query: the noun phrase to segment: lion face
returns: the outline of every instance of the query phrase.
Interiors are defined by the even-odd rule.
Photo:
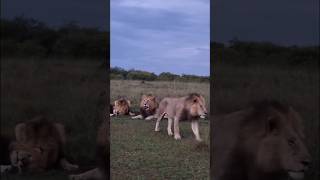
[[[152,95],[143,95],[141,100],[140,107],[147,111],[151,111],[157,108],[156,97]]]
[[[12,166],[16,167],[18,168],[20,172],[31,171],[31,172],[36,171],[43,171],[44,169],[44,165],[43,163],[45,158],[43,150],[41,147],[30,147],[29,145],[17,143],[14,143],[11,147],[12,149],[10,153],[10,159]]]
[[[309,153],[303,141],[304,139],[304,135],[301,130],[302,129],[299,123],[300,120],[298,114],[291,109],[287,115],[278,113],[277,115],[269,118],[267,126],[267,133],[266,137],[262,140],[259,148],[258,153],[257,163],[260,168],[267,173],[270,172],[277,172],[281,171],[288,174],[291,178],[296,179],[302,179],[311,162]]]
[[[194,117],[198,117],[205,118],[207,114],[207,111],[204,98],[203,97],[203,96],[196,94],[192,94],[188,97],[187,101],[190,112],[190,115]]]
[[[125,115],[129,113],[130,105],[131,107],[131,102],[128,100],[121,98],[123,99],[116,100],[114,103],[113,114],[118,115]]]

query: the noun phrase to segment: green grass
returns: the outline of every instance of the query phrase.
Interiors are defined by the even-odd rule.
[[[181,127],[182,140],[177,141],[172,137],[168,136],[166,131],[167,121],[163,120],[161,123],[161,132],[155,132],[154,129],[155,121],[131,120],[130,117],[118,117],[111,119],[111,176],[113,180],[128,179],[146,180],[151,179],[208,179],[209,175],[209,124],[207,120],[201,121],[200,128],[201,135],[204,140],[201,144],[197,143],[193,135],[189,122],[182,122],[180,127]]]
[[[166,119],[161,122],[162,132],[154,132],[155,121],[132,120],[128,117],[122,118],[112,118],[111,123],[111,174],[112,179],[177,179],[209,179],[209,173],[209,126],[208,121],[202,121],[200,131],[205,142],[200,144],[197,144],[191,130],[190,123],[184,122],[181,123],[181,132],[183,137],[181,141],[177,141],[167,135],[166,128]],[[206,101],[207,108],[209,109],[209,83],[183,82],[163,82],[161,81],[147,82],[124,80],[111,80],[110,84],[111,89],[110,96],[111,102],[120,97],[125,97],[132,101],[133,111],[138,111],[141,95],[150,93],[158,97],[158,100],[170,96],[184,96],[190,93],[196,92],[202,94]]]

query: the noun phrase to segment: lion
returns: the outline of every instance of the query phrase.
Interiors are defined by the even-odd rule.
[[[113,109],[113,114],[110,114],[110,116],[128,115],[135,115],[131,112],[130,108],[131,106],[131,102],[128,100],[124,98],[121,98],[119,99],[115,101],[114,100],[114,104],[112,108],[111,107],[109,108]]]
[[[156,96],[151,95],[153,94],[150,94],[146,95],[142,95],[140,105],[140,115],[138,115],[131,118],[134,119],[141,119],[150,120],[154,118],[154,114],[156,113],[156,109],[157,109],[159,104],[158,103],[156,100]]]
[[[186,120],[191,120],[191,127],[197,141],[203,141],[200,137],[199,130],[199,117],[204,118],[207,114],[205,103],[205,99],[200,94],[192,93],[184,97],[176,98],[165,98],[161,101],[157,110],[156,114],[157,122],[156,120],[155,132],[160,131],[160,122],[164,117],[168,118],[168,122],[167,131],[169,136],[175,135],[173,137],[177,140],[181,139],[179,127],[179,121]],[[172,121],[174,125],[174,135],[172,129]]]
[[[54,123],[49,121],[42,116],[38,116],[26,122],[20,123],[15,126],[15,141],[11,143],[9,149],[10,155],[10,159],[12,168],[17,168],[19,171],[19,173],[24,172],[42,172],[46,170],[54,167],[58,165],[64,169],[69,171],[76,170],[79,166],[70,163],[64,158],[63,148],[66,143],[66,139],[64,127],[61,123]]]
[[[262,101],[248,108],[215,118],[213,120],[212,157],[211,161],[214,165],[212,171],[213,179],[218,180],[233,180],[236,176],[236,180],[286,180],[290,177],[294,179],[302,179],[311,162],[310,155],[304,143],[305,136],[303,132],[302,118],[291,106],[275,101]]]
[[[97,151],[98,167],[80,174],[76,175],[71,175],[70,174],[69,179],[74,180],[87,180],[91,179],[96,180],[107,180],[109,179],[108,175],[109,165],[110,160],[109,159],[109,142],[108,133],[107,120],[105,120],[98,130],[97,141]]]

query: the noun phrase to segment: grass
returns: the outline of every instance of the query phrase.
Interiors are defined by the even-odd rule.
[[[167,135],[166,128],[166,119],[161,122],[161,132],[154,132],[155,121],[132,120],[128,117],[121,117],[119,118],[112,118],[111,123],[111,179],[115,180],[120,179],[190,179],[208,179],[209,175],[209,157],[210,157],[208,144],[209,138],[209,125],[208,121],[201,121],[200,130],[204,142],[200,143],[200,144],[196,142],[190,127],[190,123],[186,122],[182,122],[181,125],[182,141],[177,141]]]
[[[177,141],[167,135],[166,128],[167,123],[165,119],[161,123],[162,132],[154,132],[155,121],[131,120],[130,117],[111,118],[111,178],[114,179],[198,179],[209,179],[209,124],[207,120],[201,121],[201,127],[200,131],[204,142],[200,144],[196,143],[191,130],[190,123],[186,122],[181,122],[181,132],[183,137],[181,141]],[[124,80],[111,80],[111,86],[110,99],[113,101],[120,97],[125,97],[132,101],[134,111],[138,111],[141,95],[150,93],[155,95],[160,99],[169,96],[184,96],[189,93],[196,92],[201,93],[205,98],[209,110],[209,83],[181,82],[163,82],[159,81],[151,82],[147,82]]]
[[[15,124],[39,112],[49,115],[50,119],[62,122],[66,125],[69,143],[66,147],[66,153],[69,159],[85,168],[94,165],[96,130],[101,121],[100,116],[105,104],[106,75],[104,69],[100,69],[101,61],[79,60],[74,61],[53,59],[34,60],[14,59],[2,59],[1,64],[1,134],[13,136],[13,128]],[[317,180],[319,176],[319,91],[319,68],[284,68],[268,66],[236,66],[225,64],[216,64],[214,68],[213,110],[215,114],[233,111],[244,107],[250,102],[267,98],[287,101],[300,113],[305,121],[306,143],[313,157],[313,166],[305,179],[310,180]],[[155,122],[138,120],[131,120],[127,117],[111,119],[111,170],[113,178],[142,179],[170,178],[177,179],[207,179],[209,168],[209,153],[207,149],[196,145],[188,123],[183,123],[181,132],[185,137],[180,141],[175,141],[172,137],[168,137],[165,130],[166,121],[162,121],[162,131],[158,133],[153,132]],[[198,92],[204,95],[209,110],[209,83],[157,82],[124,81],[112,80],[110,95],[112,101],[121,96],[125,96],[131,100],[136,111],[142,93],[152,93],[157,95],[161,98],[167,96],[181,96],[191,92]],[[10,175],[7,179],[66,179],[66,173],[58,170],[54,170],[37,175],[14,176]],[[208,121],[202,121],[201,126],[203,138],[208,145]]]

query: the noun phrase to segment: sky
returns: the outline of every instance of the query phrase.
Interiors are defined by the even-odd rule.
[[[12,18],[23,15],[26,17],[30,18],[30,17],[44,22],[50,26],[55,26],[55,27],[63,25],[73,21],[77,22],[79,25],[91,27],[97,27],[103,29],[109,29],[109,3],[105,0],[40,0],[1,0],[1,16],[7,18]]]
[[[112,55],[111,65],[148,70],[159,73],[161,71],[205,75],[209,73],[208,47],[208,40],[210,35],[211,40],[225,43],[234,38],[250,41],[266,41],[282,45],[319,45],[319,0],[243,0],[239,1],[229,0],[211,0],[211,17],[209,22],[209,0],[111,0],[111,22],[109,16],[110,11],[107,0],[57,0],[53,1],[35,0],[1,0],[1,16],[7,18],[23,15],[37,19],[53,26],[58,26],[75,20],[79,25],[109,29],[109,23],[111,23],[111,45]],[[209,25],[210,23],[211,31],[209,36]]]
[[[238,1],[232,0],[211,0],[211,39],[220,42],[227,42],[234,38],[247,41],[265,41],[272,42],[276,44],[288,46],[295,45],[305,46],[310,45],[319,45],[319,0],[242,0]]]
[[[210,51],[210,0],[172,0],[164,2],[163,0],[111,0],[111,67],[117,66],[127,69],[132,68],[154,72],[158,74],[162,72],[169,72],[177,74],[192,74],[205,76],[209,75]]]

